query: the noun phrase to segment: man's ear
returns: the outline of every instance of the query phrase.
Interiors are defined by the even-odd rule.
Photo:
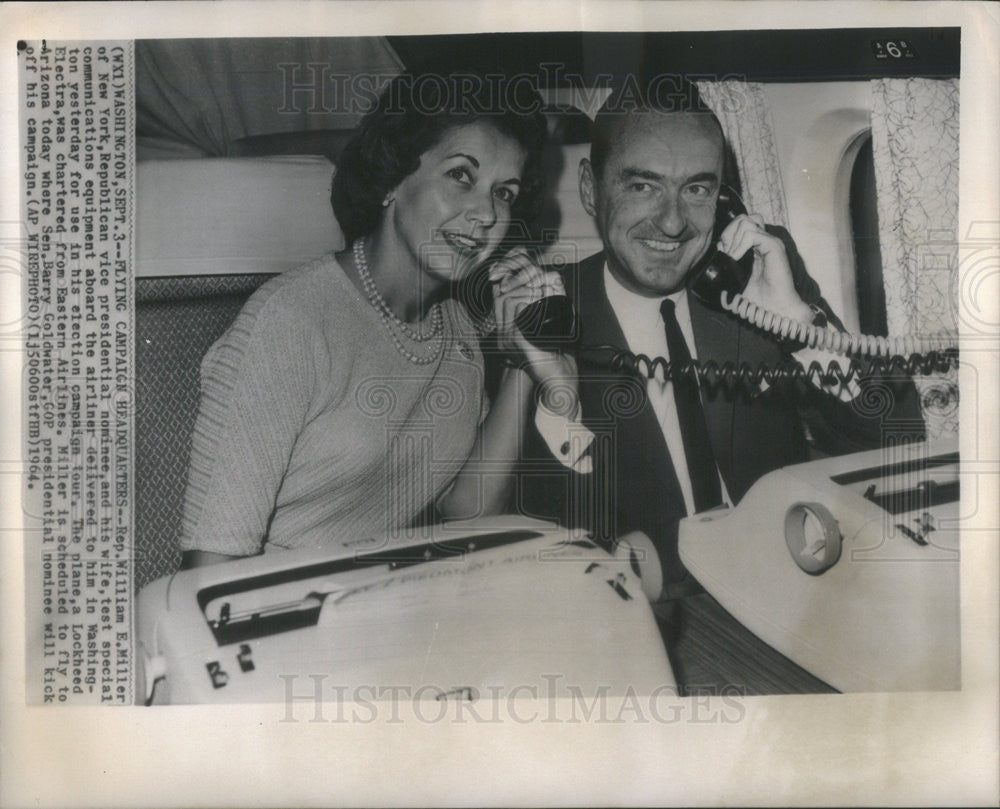
[[[596,216],[596,184],[591,163],[588,158],[583,158],[580,162],[578,172],[579,189],[581,201],[585,210],[593,217]]]

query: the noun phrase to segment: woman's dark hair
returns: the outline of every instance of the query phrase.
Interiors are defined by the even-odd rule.
[[[404,74],[395,78],[382,93],[373,109],[366,114],[357,132],[343,150],[333,182],[330,202],[347,243],[374,230],[382,212],[382,203],[388,192],[419,167],[421,155],[434,146],[449,129],[478,122],[487,122],[516,141],[527,152],[519,193],[512,207],[512,218],[528,225],[539,211],[543,187],[542,154],[546,136],[546,123],[541,111],[542,101],[526,75],[511,79],[501,73],[467,72]]]

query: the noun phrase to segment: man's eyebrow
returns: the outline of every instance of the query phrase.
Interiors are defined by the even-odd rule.
[[[705,182],[717,183],[719,181],[719,177],[713,172],[704,172],[691,176],[686,180],[686,184]]]
[[[663,179],[663,175],[647,169],[643,169],[635,167],[624,167],[620,172],[621,179],[631,179],[635,178],[659,181]]]
[[[626,167],[621,170],[620,174],[621,178],[627,180],[635,178],[656,181],[663,181],[664,175],[647,169],[643,169],[635,167]],[[701,172],[685,179],[684,184],[688,184],[702,182],[710,182],[717,183],[719,179],[717,174],[713,172]]]

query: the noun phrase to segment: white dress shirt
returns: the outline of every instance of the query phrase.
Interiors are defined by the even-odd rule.
[[[662,301],[667,297],[674,302],[676,317],[692,358],[697,360],[697,355],[686,290],[662,297],[652,298],[639,295],[622,286],[604,265],[604,281],[608,300],[618,320],[630,351],[636,354],[642,353],[650,357],[669,357],[664,323],[660,310]],[[664,380],[662,372],[658,370],[656,378],[647,380],[647,394],[650,405],[658,421],[678,479],[688,515],[695,513],[693,491],[671,382]],[[724,481],[719,477],[724,503],[731,504]]]
[[[604,263],[604,281],[608,299],[632,353],[669,359],[664,324],[660,310],[662,302],[666,297],[674,301],[676,317],[692,358],[698,359],[686,289],[667,296],[652,298],[639,295],[627,289],[616,280]],[[663,372],[658,370],[656,378],[647,381],[647,396],[658,420],[679,481],[688,514],[694,513],[693,492],[671,383],[663,380]],[[831,361],[844,359],[828,351],[817,349],[803,348],[791,355],[806,369],[815,361],[825,368]],[[811,377],[810,381],[825,392],[849,403],[860,393],[860,386],[855,378],[845,385],[834,384],[828,385]],[[721,488],[724,501],[731,506],[731,500],[720,475]],[[767,388],[767,381],[761,381],[761,391]]]

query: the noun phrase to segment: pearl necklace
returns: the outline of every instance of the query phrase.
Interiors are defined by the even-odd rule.
[[[436,303],[432,308],[432,328],[427,334],[415,331],[392,311],[378,290],[369,270],[362,238],[357,238],[353,245],[353,253],[359,277],[370,304],[378,313],[398,352],[411,363],[419,365],[430,364],[438,358],[444,344],[442,308]],[[413,342],[424,343],[436,337],[437,338],[430,354],[423,356],[416,355],[402,343],[397,331],[401,332]]]

